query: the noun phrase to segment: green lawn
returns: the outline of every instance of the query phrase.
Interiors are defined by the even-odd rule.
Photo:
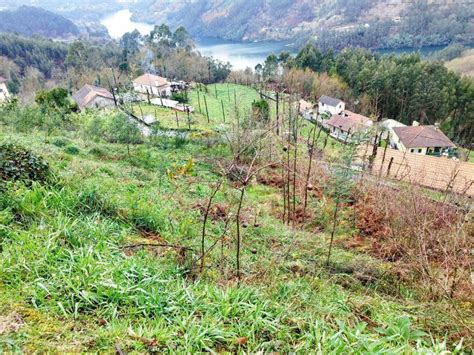
[[[204,84],[201,89],[195,88],[189,94],[189,104],[195,108],[195,112],[190,115],[191,129],[208,130],[216,128],[222,125],[230,125],[237,120],[235,102],[237,102],[237,108],[240,119],[248,115],[251,109],[251,105],[253,101],[260,98],[254,89],[245,86],[232,84],[215,84],[207,86],[207,93]],[[189,128],[188,117],[186,113],[180,112],[145,103],[142,103],[139,109],[138,105],[134,105],[134,110],[135,114],[151,115],[156,117],[162,127],[173,129],[179,128],[184,129]],[[206,99],[209,115],[209,122],[207,117],[204,98]],[[222,109],[222,103],[224,106],[224,112]],[[178,121],[175,117],[178,116]]]

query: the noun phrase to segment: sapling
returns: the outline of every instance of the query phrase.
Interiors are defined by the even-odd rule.
[[[342,164],[338,164],[334,165],[331,172],[332,176],[332,181],[330,185],[331,194],[335,202],[335,205],[332,218],[333,221],[331,229],[329,246],[327,255],[326,264],[329,268],[335,236],[337,229],[338,223],[340,219],[340,214],[341,204],[349,200],[354,184],[353,177],[354,173],[351,167],[358,145],[357,140],[351,140],[348,144],[344,146],[342,156]]]

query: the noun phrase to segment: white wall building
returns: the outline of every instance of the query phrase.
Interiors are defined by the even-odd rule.
[[[7,85],[7,79],[4,78],[0,76],[0,102],[2,102],[6,100],[10,95],[6,83]]]
[[[345,111],[345,103],[341,100],[330,97],[323,95],[319,100],[319,113],[321,114],[325,112],[329,113],[331,117],[333,115],[338,115]]]
[[[149,94],[152,96],[163,97],[167,97],[171,96],[172,91],[172,87],[170,82],[165,78],[156,75],[150,74],[145,74],[133,80],[134,91],[145,94]]]
[[[399,151],[424,155],[447,156],[454,150],[456,149],[456,145],[443,133],[437,125],[433,126],[421,126],[418,122],[414,121],[412,126],[402,127],[396,127],[392,129],[392,140]]]

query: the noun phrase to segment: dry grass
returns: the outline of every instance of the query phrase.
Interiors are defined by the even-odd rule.
[[[462,56],[445,63],[445,66],[449,69],[458,73],[474,78],[474,49],[472,49],[464,52]]]

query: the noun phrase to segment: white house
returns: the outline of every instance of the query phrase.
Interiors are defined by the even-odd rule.
[[[141,93],[146,94],[150,94],[151,96],[166,97],[171,96],[172,91],[172,87],[170,82],[165,78],[156,75],[150,74],[145,74],[133,80],[134,90]]]
[[[392,139],[397,149],[403,152],[407,152],[424,155],[449,156],[456,148],[456,145],[443,133],[437,125],[433,126],[421,126],[418,122],[414,121],[412,126],[402,127],[396,127],[392,129],[393,134]]]
[[[319,100],[319,113],[321,114],[325,112],[329,113],[331,116],[341,114],[345,109],[345,103],[341,100],[330,97],[323,95]]]
[[[4,78],[0,76],[0,102],[2,102],[6,100],[10,95],[6,83],[7,85],[7,79]]]
[[[382,132],[381,139],[385,140],[387,139],[391,139],[393,136],[393,128],[400,127],[406,127],[406,125],[396,120],[392,119],[386,119],[382,121],[378,124],[378,125]],[[395,147],[395,143],[391,141],[390,144],[391,147]]]
[[[75,93],[72,97],[76,102],[81,110],[85,108],[103,108],[114,107],[115,103],[113,95],[107,90],[103,88],[90,85],[86,84],[80,90]]]

